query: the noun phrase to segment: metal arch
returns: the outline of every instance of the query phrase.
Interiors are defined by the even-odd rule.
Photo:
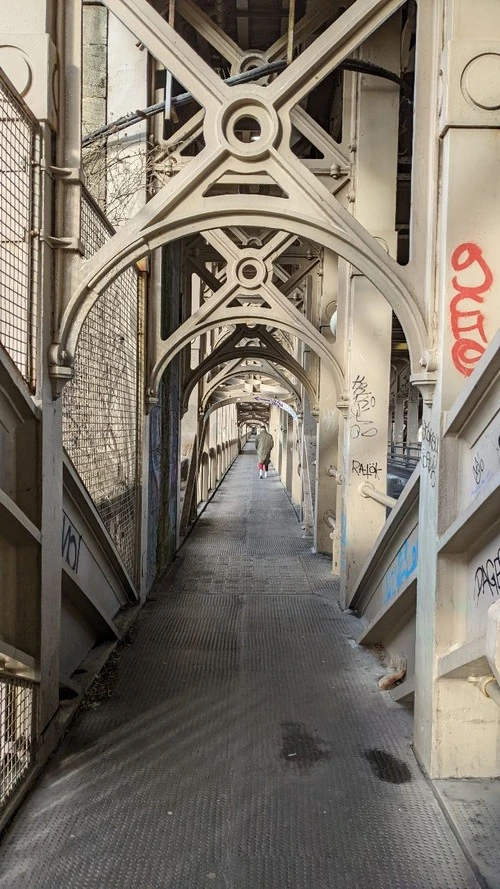
[[[223,363],[236,360],[240,362],[246,358],[256,358],[266,361],[270,361],[284,367],[297,377],[307,391],[312,405],[317,405],[318,395],[316,390],[305,370],[270,334],[261,327],[254,330],[241,326],[222,342],[192,373],[185,385],[183,395],[183,401],[186,405],[194,385],[208,372]],[[251,336],[269,344],[267,348],[252,346],[238,348],[237,344],[246,336]]]
[[[221,326],[233,324],[256,324],[262,321],[262,313],[257,309],[246,308],[239,311],[234,309],[227,312],[222,319],[213,320],[209,319],[199,326],[196,333],[184,333],[179,343],[168,353],[164,354],[161,360],[156,364],[150,377],[150,397],[156,397],[161,378],[166,368],[172,359],[180,351],[195,337]],[[331,369],[335,380],[339,398],[344,398],[344,379],[337,363],[325,345],[317,343],[316,337],[312,337],[296,326],[290,323],[282,321],[270,320],[274,327],[287,332],[308,344],[311,348]],[[243,355],[250,357],[249,351],[238,350]]]
[[[73,296],[66,309],[60,328],[58,342],[54,344],[51,357],[53,368],[71,366],[81,328],[89,311],[110,282],[130,265],[145,256],[155,247],[207,230],[209,225],[230,227],[234,226],[263,227],[284,231],[315,242],[339,255],[367,277],[389,302],[400,322],[408,344],[413,373],[417,373],[426,368],[426,357],[430,343],[422,313],[402,276],[400,267],[374,239],[370,251],[362,251],[353,244],[348,233],[313,217],[288,215],[282,199],[266,198],[265,207],[259,205],[260,199],[252,195],[238,195],[238,205],[210,208],[209,214],[204,207],[191,213],[189,220],[177,217],[165,220],[155,235],[154,243],[150,244],[140,235],[135,242],[129,242],[118,251],[118,255],[105,258],[104,253],[122,233],[116,235],[94,256],[96,270]],[[351,217],[353,224],[360,225]]]
[[[216,347],[192,373],[196,373],[201,367],[206,367],[202,375],[228,359],[228,354],[240,361],[245,357],[250,357],[248,353],[250,349],[258,349],[258,357],[262,357],[266,360],[273,358],[278,361],[283,360],[285,367],[288,362],[289,368],[297,377],[300,373],[304,374],[304,370],[297,360],[266,330],[264,324],[258,324],[255,328],[251,328],[241,323],[228,335]],[[242,346],[237,346],[244,338],[252,341]],[[263,348],[254,345],[254,340],[259,340]]]
[[[337,392],[344,397],[344,380],[343,373],[323,336],[317,330],[272,282],[273,263],[296,238],[295,234],[278,231],[260,248],[241,248],[234,244],[222,229],[203,232],[204,236],[226,261],[226,282],[178,328],[158,349],[160,353],[150,376],[150,393],[154,396],[165,368],[175,355],[180,351],[194,338],[212,329],[233,324],[258,324],[257,331],[240,332],[235,335],[239,340],[243,334],[252,337],[258,335],[261,340],[265,340],[272,351],[276,352],[278,345],[263,331],[263,325],[271,326],[288,332],[306,342],[317,355],[329,366],[335,381]],[[249,292],[266,301],[264,305],[233,305],[235,296]],[[256,276],[247,281],[241,271],[245,265],[252,265]]]
[[[429,345],[425,318],[409,283],[409,272],[400,267],[290,150],[291,114],[293,106],[401,6],[404,0],[358,0],[321,34],[268,88],[250,85],[228,88],[145,0],[104,0],[106,6],[139,38],[146,48],[198,97],[206,109],[204,129],[206,148],[160,191],[130,222],[91,258],[80,265],[80,284],[67,304],[60,323],[59,335],[50,353],[51,376],[67,380],[82,323],[101,292],[132,263],[160,245],[189,234],[224,225],[263,225],[304,236],[334,251],[356,267],[385,296],[401,322],[408,342],[414,373],[428,366]],[[250,169],[255,172],[266,171],[282,188],[288,199],[247,195],[206,197],[209,187],[226,172],[248,173]],[[261,116],[264,127],[261,141],[235,145],[229,126],[237,109],[238,115]]]
[[[272,358],[263,355],[262,351],[255,349],[242,355],[242,350],[236,350],[223,359],[225,361],[230,361],[236,358],[240,361],[244,358],[263,358],[277,365],[285,368],[295,375],[303,385],[310,399],[312,409],[316,408],[318,400],[317,392],[311,382],[304,370],[299,364],[297,369],[292,363],[276,357]],[[192,390],[201,377],[200,375],[197,379],[191,379],[184,390],[183,407],[186,402],[185,399],[188,398]],[[289,385],[294,386],[291,382]],[[218,364],[222,363],[219,360]],[[209,371],[205,370],[205,373]]]
[[[238,376],[243,379],[257,375],[262,379],[258,381],[267,385],[266,381],[269,379],[280,385],[289,392],[290,396],[301,403],[302,397],[299,388],[284,373],[285,367],[280,365],[279,361],[275,362],[271,360],[260,360],[259,363],[250,367],[241,366],[240,362],[236,367],[234,362],[229,362],[229,367],[222,369],[215,379],[211,379],[203,395],[203,401],[204,403],[230,378],[235,380]]]
[[[237,395],[220,402],[215,403],[208,408],[203,417],[203,425],[200,438],[200,449],[202,452],[205,443],[207,428],[208,430],[208,420],[212,413],[225,406],[232,404],[243,404],[252,403],[252,396],[248,397],[238,396]],[[256,425],[263,422],[256,419]],[[259,404],[259,401],[254,403]]]
[[[299,392],[297,388],[277,371],[267,370],[264,375],[269,379],[273,380],[278,383],[282,384],[284,388],[288,389],[288,396],[296,401],[300,405],[302,405],[302,400]],[[203,410],[207,407],[209,401],[214,396],[221,384],[206,391],[202,403]],[[242,371],[235,370],[228,373],[224,378],[224,382],[230,379],[242,376]]]

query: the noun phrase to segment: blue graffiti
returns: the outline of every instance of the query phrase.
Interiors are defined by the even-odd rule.
[[[341,519],[341,532],[340,536],[341,546],[341,573],[345,573],[347,562],[346,554],[347,542],[347,522],[346,513],[343,509]]]
[[[384,602],[387,603],[399,593],[405,582],[409,580],[416,571],[418,564],[418,538],[414,545],[410,547],[407,539],[398,552],[394,565],[387,573],[385,579],[385,593]]]

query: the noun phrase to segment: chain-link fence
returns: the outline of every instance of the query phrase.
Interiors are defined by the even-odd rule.
[[[33,722],[33,684],[26,680],[0,675],[0,807],[3,806],[25,775],[31,763],[32,757]]]
[[[140,394],[142,390],[142,334],[143,290],[139,273],[132,267],[120,275],[95,303],[84,323],[75,356],[74,377],[65,387],[63,393],[63,440],[65,448],[90,494],[131,578],[136,581],[136,563],[139,514],[138,495],[140,480]],[[93,255],[114,232],[89,194],[84,193],[82,204],[82,234],[86,257]]]
[[[35,237],[38,214],[39,186],[39,135],[37,123],[0,71],[0,341],[32,389],[35,383],[38,242]]]

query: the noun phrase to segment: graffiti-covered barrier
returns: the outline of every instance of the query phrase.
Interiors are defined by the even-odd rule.
[[[109,535],[95,506],[67,455],[63,467],[64,484],[61,551],[62,559],[61,637],[60,664],[62,677],[70,677],[99,639],[114,639],[120,637],[120,632],[114,622],[118,612],[128,604],[137,602],[138,596],[114,543]]]
[[[420,478],[428,475],[431,488],[439,481],[448,492],[439,513],[439,532],[437,540],[438,570],[448,597],[442,604],[439,613],[449,630],[435,664],[440,688],[452,681],[454,695],[461,695],[465,707],[470,707],[470,696],[477,693],[471,687],[476,679],[495,675],[497,666],[488,655],[487,632],[492,620],[491,607],[500,600],[500,406],[498,395],[500,388],[500,333],[497,333],[471,374],[447,416],[441,432],[424,422],[422,428],[422,459],[389,517],[365,564],[348,604],[361,615],[363,627],[358,642],[383,645],[395,663],[406,665],[406,677],[391,693],[398,701],[413,696],[415,685],[415,631],[419,561],[419,518]],[[484,696],[478,699],[484,711],[477,722],[479,734],[487,724],[498,725],[500,714]],[[430,594],[425,586],[418,589],[419,607],[431,607]],[[493,741],[485,756],[495,763],[496,752]]]
[[[418,525],[420,466],[417,466],[403,493],[386,522],[364,567],[353,591],[349,607],[362,614],[362,628],[358,641],[364,644],[382,644],[395,663],[402,660],[406,666],[406,678],[392,693],[396,700],[413,697],[414,686],[415,644],[415,627],[418,557]]]
[[[453,616],[455,631],[453,645],[443,652],[438,662],[438,673],[441,678],[466,678],[490,674],[493,669],[486,656],[486,638],[489,610],[500,596],[500,333],[497,333],[447,416],[441,443],[441,473],[446,473],[452,456],[459,471],[454,470],[454,479],[447,478],[450,494],[440,518],[441,532],[438,541],[440,571],[447,572],[453,587]],[[494,709],[491,715],[497,720],[499,715]]]

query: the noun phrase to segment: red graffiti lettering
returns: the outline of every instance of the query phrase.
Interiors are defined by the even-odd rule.
[[[466,300],[481,304],[485,301],[483,295],[492,287],[493,275],[482,255],[481,249],[473,243],[467,242],[458,246],[453,253],[451,260],[452,267],[455,272],[464,272],[474,266],[472,273],[480,273],[481,279],[474,285],[462,283],[458,274],[453,277],[451,282],[456,293],[450,303],[451,330],[455,341],[451,355],[455,368],[465,376],[469,376],[485,350],[485,346],[488,342],[484,326],[486,316],[478,309],[473,309],[469,306],[467,310],[460,306]],[[483,342],[479,342],[471,336],[475,330]]]

